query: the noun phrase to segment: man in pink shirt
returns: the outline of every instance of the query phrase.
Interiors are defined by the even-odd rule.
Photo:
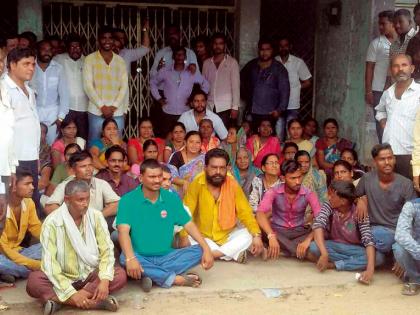
[[[308,248],[313,238],[313,234],[310,227],[305,225],[305,210],[309,203],[315,217],[320,212],[320,205],[316,194],[308,189],[302,186],[302,181],[303,175],[299,165],[296,161],[291,160],[283,163],[281,167],[281,175],[284,183],[274,187],[267,191],[257,209],[257,220],[261,228],[267,235],[269,244],[268,253],[268,258],[278,258],[281,250],[288,256],[296,257],[300,259],[304,259]],[[271,220],[268,219],[271,212]]]

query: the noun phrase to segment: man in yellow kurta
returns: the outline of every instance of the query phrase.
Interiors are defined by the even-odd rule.
[[[253,255],[258,255],[262,252],[263,248],[261,237],[261,232],[246,197],[241,188],[234,178],[227,175],[227,167],[229,160],[229,156],[224,150],[215,148],[207,152],[205,159],[205,168],[204,172],[198,175],[189,186],[184,199],[184,203],[189,209],[195,223],[205,238],[212,252],[215,259],[234,260],[240,263],[246,263],[248,248]],[[188,242],[187,236],[184,230],[181,234],[181,244],[185,246]],[[238,220],[245,228],[238,228],[237,224]],[[192,239],[190,237],[189,242],[194,243]]]
[[[34,189],[32,175],[29,171],[18,168],[16,172],[16,184],[10,195],[10,200],[7,207],[6,217],[3,232],[0,238],[0,279],[6,282],[14,282],[16,278],[27,278],[31,270],[40,270],[41,246],[39,243],[24,249],[21,244],[27,232],[39,240],[41,229],[41,223],[36,213],[35,205],[31,198]]]

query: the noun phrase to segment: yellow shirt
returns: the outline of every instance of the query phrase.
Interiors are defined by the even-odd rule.
[[[414,135],[413,148],[412,159],[411,163],[413,167],[413,177],[420,176],[420,110],[418,110],[416,116],[414,128]]]
[[[6,216],[6,219],[3,232],[0,238],[0,252],[17,264],[25,266],[32,270],[40,270],[40,261],[28,258],[18,253],[23,249],[20,245],[24,238],[28,230],[34,238],[40,239],[41,223],[37,216],[34,202],[29,197],[22,200],[20,223],[19,227],[13,211],[8,205]]]
[[[235,228],[227,230],[222,230],[218,221],[218,217],[220,198],[216,201],[207,187],[205,173],[199,173],[189,186],[184,199],[184,203],[189,209],[193,218],[193,220],[204,237],[212,240],[220,245],[226,242],[230,234]],[[235,193],[236,216],[239,220],[248,230],[252,234],[260,233],[260,229],[257,223],[247,199],[240,186],[238,184]],[[185,236],[185,230],[181,233]]]

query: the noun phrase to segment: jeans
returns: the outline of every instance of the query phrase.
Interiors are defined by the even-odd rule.
[[[371,230],[375,245],[376,250],[384,254],[388,253],[392,250],[392,246],[395,242],[395,231],[389,228],[383,226],[377,225],[373,225],[375,226],[371,226]]]
[[[105,119],[101,116],[98,116],[91,113],[88,113],[89,128],[88,145],[89,145],[89,147],[93,140],[97,139],[101,137],[102,128],[102,124]],[[124,127],[124,116],[114,116],[113,118],[117,123],[119,132],[121,138]]]
[[[34,190],[32,196],[32,200],[34,201],[39,219],[41,219],[45,218],[45,213],[44,215],[43,209],[40,203],[40,194],[38,188],[38,160],[35,160],[31,161],[19,161],[19,167],[23,168],[27,170],[32,174]]]
[[[145,256],[135,253],[136,257],[142,266],[144,270],[143,276],[149,277],[159,286],[166,288],[171,288],[176,276],[185,272],[200,263],[202,256],[202,250],[200,246],[194,245],[186,248],[176,249],[165,255],[159,256]],[[120,260],[121,265],[125,267],[125,255],[121,253]]]
[[[299,109],[289,109],[291,110],[286,110],[277,120],[275,128],[278,139],[279,137],[280,142],[284,142],[285,138],[285,133],[287,124],[290,120],[298,118],[299,113]]]
[[[364,247],[355,245],[341,243],[329,240],[325,240],[325,245],[328,252],[329,258],[330,261],[334,262],[337,270],[341,271],[345,271],[364,270],[367,264],[367,259],[366,250]],[[385,259],[384,255],[380,252],[376,252],[375,266],[379,266],[383,264]],[[309,250],[313,255],[320,256],[320,252],[316,243],[312,240]]]
[[[26,267],[22,265],[19,265],[9,259],[5,255],[0,255],[0,273],[4,275],[11,275],[17,278],[27,278],[31,270]],[[42,250],[41,244],[39,243],[26,248],[23,248],[20,252],[20,254],[28,258],[36,260],[41,260]]]
[[[415,260],[408,251],[405,250],[402,246],[395,242],[392,247],[395,259],[402,267],[404,269],[409,282],[416,283],[420,285],[420,260]]]

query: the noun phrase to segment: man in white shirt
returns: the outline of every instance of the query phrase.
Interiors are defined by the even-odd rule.
[[[62,54],[56,55],[53,60],[62,66],[64,75],[65,76],[69,93],[69,111],[68,116],[72,118],[76,123],[78,136],[81,137],[87,141],[88,137],[88,114],[87,116],[88,98],[83,87],[83,66],[85,57],[82,53],[82,39],[76,34],[70,34],[66,39],[66,44],[67,52]]]
[[[397,36],[394,26],[393,21],[394,12],[390,10],[380,12],[378,16],[378,23],[380,35],[371,41],[367,52],[365,74],[365,100],[367,104],[373,107],[377,106],[384,90],[389,66],[389,54],[390,46]],[[378,121],[376,127],[378,137],[380,144],[382,141],[382,131]],[[376,111],[374,111],[374,112],[376,116]]]
[[[290,86],[290,93],[288,106],[286,111],[278,118],[276,125],[276,133],[281,142],[285,140],[285,129],[287,124],[290,120],[298,118],[300,105],[300,95],[301,89],[310,89],[312,76],[306,64],[302,59],[291,54],[290,53],[292,46],[288,38],[280,38],[278,42],[279,46],[279,55],[274,58],[281,63],[287,68]]]
[[[416,114],[420,107],[420,84],[417,83],[410,77],[414,70],[410,56],[403,54],[399,54],[391,59],[391,71],[393,78],[396,82],[388,89],[384,92],[379,103],[375,108],[377,112],[376,117],[384,131],[383,134],[383,143],[389,143],[395,155],[396,161],[395,171],[400,174],[410,179],[413,178],[412,170],[410,165],[413,148],[413,134]]]
[[[61,123],[67,114],[69,109],[69,100],[68,87],[62,66],[53,60],[52,46],[50,42],[44,40],[37,43],[37,59],[34,76],[31,81],[31,85],[35,91],[37,104],[37,108],[40,121],[48,126],[47,142],[50,146],[54,142],[60,129]]]
[[[210,90],[208,98],[209,107],[220,116],[226,127],[228,128],[229,120],[236,121],[238,114],[240,99],[240,76],[238,62],[226,53],[226,38],[224,34],[220,33],[215,33],[212,37],[212,43],[213,57],[206,60],[203,65],[203,76],[210,84]]]
[[[33,176],[33,184],[35,189],[32,197],[37,208],[38,216],[42,216],[42,210],[39,202],[38,181],[38,163],[40,147],[41,130],[36,105],[35,95],[33,91],[29,86],[27,82],[31,80],[35,70],[35,55],[31,49],[26,48],[22,49],[16,48],[11,51],[8,56],[8,73],[4,76],[3,83],[6,90],[6,102],[8,102],[13,110],[14,120],[13,140],[15,156],[20,166],[30,171]]]
[[[198,89],[194,89],[190,97],[190,104],[194,108],[182,114],[178,121],[183,123],[185,127],[187,132],[194,130],[195,131],[199,131],[199,124],[202,119],[210,119],[213,123],[214,130],[218,137],[222,140],[227,139],[228,132],[220,117],[207,108],[207,94],[203,91]]]

